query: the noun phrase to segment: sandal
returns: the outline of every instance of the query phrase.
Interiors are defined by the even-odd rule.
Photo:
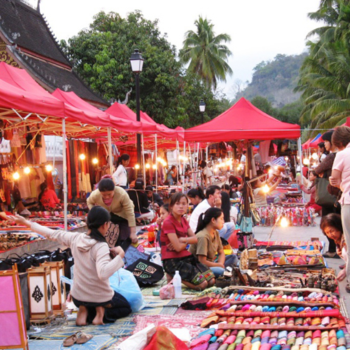
[[[81,332],[79,331],[74,334],[64,339],[63,344],[64,347],[70,347],[74,345],[77,341],[78,337],[78,334]]]
[[[89,334],[88,334],[81,332],[79,335],[77,341],[76,339],[76,344],[83,344],[87,342],[93,338],[93,335]]]

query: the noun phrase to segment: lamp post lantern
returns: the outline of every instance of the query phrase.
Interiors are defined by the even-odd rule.
[[[201,100],[199,105],[199,109],[202,114],[202,125],[204,122],[204,114],[206,106],[204,100]]]
[[[143,65],[143,59],[141,54],[140,54],[138,49],[135,49],[133,54],[132,54],[130,59],[131,67],[134,74],[135,72],[136,92],[136,111],[137,121],[140,121],[140,96],[139,79],[139,75],[142,71]],[[137,133],[137,162],[141,167],[141,134]],[[141,170],[138,174],[142,174]]]

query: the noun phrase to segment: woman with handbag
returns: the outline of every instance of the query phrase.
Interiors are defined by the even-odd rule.
[[[17,215],[10,218],[51,240],[57,241],[61,244],[70,247],[75,260],[74,271],[73,285],[70,293],[74,303],[79,309],[76,321],[77,326],[85,326],[88,322],[96,325],[115,322],[119,318],[124,317],[131,313],[131,309],[129,304],[125,298],[110,287],[109,278],[125,264],[123,262],[124,252],[121,247],[116,247],[110,250],[105,238],[108,230],[108,226],[110,219],[110,215],[107,210],[98,206],[94,206],[89,213],[87,219],[88,232],[84,233],[78,232],[68,232],[60,230],[53,230],[35,223],[28,221],[22,217]],[[110,257],[113,253],[114,258]]]
[[[334,201],[331,196],[321,195],[321,190],[328,187],[327,182],[329,183],[329,177],[331,176],[333,163],[337,153],[329,153],[324,159],[314,170],[316,174],[325,180],[318,180],[316,185],[316,204],[319,204],[322,208],[322,217],[323,217],[331,213],[336,213],[340,214],[340,206],[336,206],[336,197],[334,197]],[[322,256],[330,258],[339,258],[336,252],[336,246],[334,240],[327,236],[329,243],[328,251]],[[325,148],[327,152],[331,152],[333,148],[332,141],[333,130],[331,130],[322,135],[322,138],[324,141]],[[323,197],[323,199],[330,198],[329,203],[325,200],[322,205],[317,199]]]
[[[342,191],[342,195],[340,200],[341,206],[341,214],[342,224],[345,240],[348,247],[350,246],[350,127],[342,126],[335,129],[332,137],[332,141],[339,151],[335,159],[333,166],[332,174],[330,178],[330,184],[341,189]],[[350,267],[347,263],[346,270],[346,274],[349,292],[350,292]]]
[[[119,245],[124,241],[129,238],[135,243],[138,241],[136,234],[136,226],[134,210],[134,206],[126,191],[120,187],[116,186],[111,178],[104,178],[98,183],[98,188],[92,192],[87,200],[87,204],[90,210],[95,206],[100,206],[111,212],[111,222],[109,234],[107,240],[112,246]]]
[[[188,206],[188,200],[185,194],[178,192],[171,196],[169,208],[171,214],[163,221],[160,238],[161,244],[161,254],[164,269],[168,276],[168,283],[175,274],[175,271],[179,271],[183,284],[192,289],[201,290],[214,285],[215,281],[214,275],[208,267],[200,263],[197,258],[186,249],[188,244],[196,244],[197,238],[190,227],[187,221],[183,216],[187,212]]]

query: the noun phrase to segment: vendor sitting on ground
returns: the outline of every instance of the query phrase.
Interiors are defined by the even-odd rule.
[[[19,224],[27,226],[33,231],[44,236],[48,239],[56,241],[65,246],[70,247],[75,258],[73,285],[70,293],[74,303],[79,309],[76,321],[77,326],[85,326],[88,322],[97,325],[114,322],[118,319],[127,316],[132,312],[129,303],[123,296],[116,292],[110,287],[109,278],[112,275],[123,266],[124,250],[120,247],[116,247],[110,250],[105,239],[110,219],[110,215],[107,210],[97,205],[91,209],[87,218],[88,233],[58,231],[50,229],[29,221],[18,215],[9,218],[14,220]]]
[[[117,241],[115,245],[119,245],[124,241],[129,238],[131,239],[133,243],[137,243],[135,215],[134,212],[134,206],[126,191],[120,187],[116,186],[111,178],[103,178],[98,185],[98,189],[92,192],[87,200],[87,204],[90,210],[95,206],[101,206],[111,213],[111,222],[116,225],[119,225],[119,233]]]
[[[148,197],[144,191],[144,182],[142,179],[138,179],[135,181],[135,185],[133,189],[129,189],[127,192],[130,198],[134,205],[134,209],[136,218],[139,219],[144,219],[153,220],[155,216],[155,214],[149,207]]]
[[[153,187],[152,185],[148,185],[147,187],[146,185],[146,191],[147,197],[149,204],[152,204],[156,206],[160,207],[163,205],[163,201],[159,194],[155,193],[154,192]]]
[[[167,274],[168,282],[170,282],[171,278],[175,275],[175,271],[179,271],[183,284],[192,289],[201,290],[214,285],[215,281],[212,271],[206,266],[200,263],[195,256],[190,253],[186,248],[188,244],[194,244],[198,241],[187,221],[183,216],[187,212],[188,206],[188,200],[185,194],[178,192],[171,196],[169,209],[171,213],[167,216],[162,225],[160,240],[161,242],[161,253],[164,269]]]
[[[229,266],[236,265],[238,260],[236,255],[225,255],[220,236],[218,231],[222,229],[224,225],[224,215],[221,209],[217,208],[209,208],[206,212],[200,215],[198,225],[196,232],[196,235],[198,242],[191,244],[190,251],[192,254],[196,255],[200,263],[209,267],[213,272],[216,277],[220,276],[225,272],[225,267]]]
[[[346,291],[350,294],[350,276],[347,276],[347,271],[349,262],[348,259],[348,255],[346,243],[342,225],[341,216],[335,213],[332,213],[322,217],[320,227],[324,234],[330,239],[334,240],[336,247],[336,253],[345,261],[345,265],[340,266],[341,270],[337,277],[338,281],[341,281],[347,278]]]
[[[41,204],[44,208],[49,210],[51,209],[55,209],[60,202],[54,190],[48,188],[47,182],[43,182],[40,186],[41,190],[40,195],[39,193],[38,199]]]

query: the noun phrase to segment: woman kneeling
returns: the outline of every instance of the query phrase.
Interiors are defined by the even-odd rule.
[[[94,206],[90,211],[87,218],[87,224],[89,231],[86,233],[75,232],[55,231],[50,229],[29,221],[20,216],[11,217],[17,222],[31,228],[31,230],[44,236],[48,239],[57,241],[61,244],[70,247],[75,260],[74,271],[73,286],[71,290],[71,295],[74,303],[79,309],[76,322],[77,326],[83,326],[90,322],[95,325],[114,322],[116,319],[124,317],[131,313],[131,309],[129,303],[123,296],[116,292],[110,287],[109,278],[112,275],[123,266],[123,262],[124,252],[122,248],[116,247],[110,250],[106,241],[105,236],[109,227],[110,215],[107,210],[98,206]],[[115,256],[113,259],[111,253]]]
[[[202,290],[209,286],[213,286],[215,282],[214,276],[211,270],[206,266],[202,264],[186,249],[187,245],[196,243],[197,239],[190,227],[188,221],[182,216],[187,212],[188,204],[188,200],[185,194],[181,193],[176,193],[171,197],[169,209],[171,214],[164,220],[162,227],[160,239],[161,243],[161,251],[164,269],[170,278],[175,275],[175,271],[179,271],[183,284],[190,288],[197,290]]]

